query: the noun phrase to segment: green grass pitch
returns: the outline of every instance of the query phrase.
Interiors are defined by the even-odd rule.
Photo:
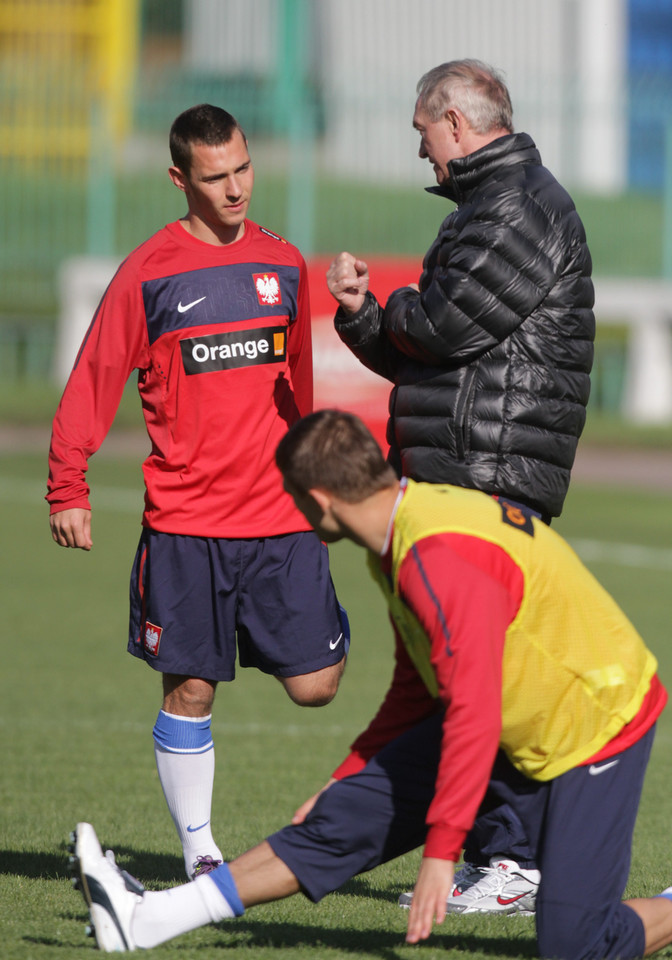
[[[138,461],[113,461],[101,454],[92,463],[90,476],[94,490],[94,550],[89,554],[57,548],[50,539],[44,495],[45,455],[0,456],[0,608],[2,615],[0,678],[0,954],[4,960],[77,960],[91,956],[93,942],[84,938],[85,910],[68,880],[66,844],[69,831],[80,818],[93,822],[103,843],[115,848],[123,865],[154,889],[182,881],[181,855],[154,768],[151,729],[161,700],[158,675],[126,654],[128,575],[140,528],[141,476]],[[364,570],[364,554],[347,544],[332,547],[333,575],[341,599],[350,612],[354,639],[348,669],[336,700],[326,708],[308,711],[292,705],[275,680],[244,670],[235,683],[219,687],[213,718],[217,763],[213,822],[223,850],[231,858],[287,822],[297,805],[320,787],[375,710],[390,678],[392,645],[382,603]],[[145,954],[172,960],[210,960],[214,957],[285,960],[307,957],[328,960],[404,960],[419,954],[403,942],[406,914],[395,905],[399,892],[411,888],[419,860],[417,852],[355,880],[316,906],[299,897],[252,910],[241,920],[201,929]],[[588,564],[630,615],[658,657],[663,681],[672,686],[671,600],[672,502],[669,496],[574,486],[558,528],[572,541],[603,550]],[[636,835],[629,893],[653,895],[672,882],[669,840],[672,720],[668,709],[661,719]],[[536,954],[531,919],[452,917],[420,949],[425,960],[532,957]],[[645,547],[635,554],[622,546]]]

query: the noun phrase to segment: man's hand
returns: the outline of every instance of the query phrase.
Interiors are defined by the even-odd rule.
[[[452,861],[429,857],[423,858],[414,890],[409,915],[406,942],[416,943],[430,936],[434,919],[438,925],[443,922],[446,912],[446,903],[452,887],[455,865]]]
[[[365,262],[346,252],[342,252],[334,259],[327,272],[327,284],[330,292],[345,312],[353,315],[362,307],[369,284],[368,266]]]
[[[91,511],[83,508],[73,508],[56,513],[50,516],[50,525],[53,539],[59,545],[65,547],[79,548],[89,551],[93,545],[91,537]]]
[[[292,824],[298,824],[303,823],[307,815],[309,814],[320,795],[328,789],[333,783],[337,782],[335,778],[330,778],[326,785],[319,791],[302,804],[297,810],[292,818]]]

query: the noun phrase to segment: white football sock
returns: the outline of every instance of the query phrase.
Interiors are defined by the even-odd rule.
[[[191,882],[165,891],[144,893],[142,900],[135,909],[131,926],[131,933],[137,947],[147,949],[201,926],[240,915],[229,903],[218,887],[208,875]]]
[[[212,835],[211,816],[215,763],[214,745],[210,739],[208,747],[197,752],[184,752],[183,748],[176,748],[158,741],[157,728],[161,722],[165,727],[170,722],[171,727],[189,730],[188,723],[198,724],[202,727],[209,718],[176,718],[161,711],[155,732],[155,754],[158,773],[168,807],[174,821],[183,850],[187,876],[191,879],[194,864],[198,856],[209,856],[223,861],[223,856]]]

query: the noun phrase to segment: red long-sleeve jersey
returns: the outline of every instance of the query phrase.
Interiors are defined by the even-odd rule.
[[[88,459],[100,447],[112,423],[130,373],[138,369],[138,389],[152,450],[143,465],[146,489],[143,525],[164,532],[197,536],[236,538],[268,536],[308,529],[308,525],[285,492],[274,459],[275,447],[290,425],[312,410],[312,356],[307,269],[298,249],[248,219],[243,237],[232,245],[216,246],[196,239],[178,222],[169,224],[128,255],[105,292],[82,345],[53,422],[47,499],[52,513],[75,507],[90,508],[86,472]]]

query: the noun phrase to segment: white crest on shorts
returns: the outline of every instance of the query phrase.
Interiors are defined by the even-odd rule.
[[[158,656],[163,628],[146,621],[145,626],[144,641],[143,645],[146,652],[153,656]]]

